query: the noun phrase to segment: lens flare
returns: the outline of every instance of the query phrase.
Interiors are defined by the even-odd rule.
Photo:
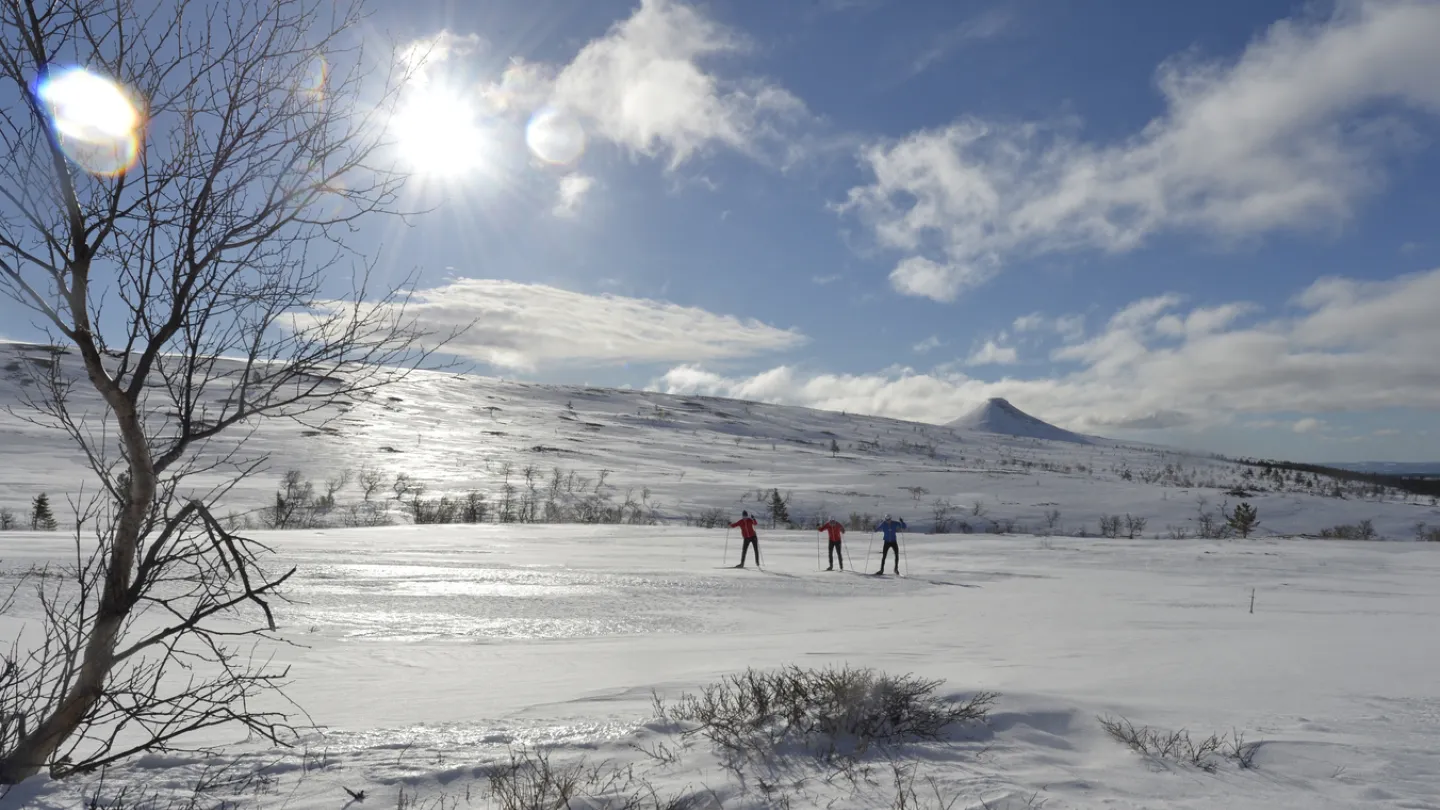
[[[316,56],[307,66],[302,76],[299,90],[302,95],[317,102],[324,101],[329,73],[329,65],[323,57]]]
[[[526,143],[533,154],[541,160],[556,165],[571,165],[581,157],[586,147],[586,137],[583,127],[575,117],[563,111],[548,107],[534,113],[526,127]]]
[[[51,125],[61,149],[71,161],[91,174],[109,176],[122,174],[133,165],[139,153],[143,126],[143,117],[124,89],[116,82],[81,68],[77,67],[51,73],[35,87],[35,94],[49,116]]]

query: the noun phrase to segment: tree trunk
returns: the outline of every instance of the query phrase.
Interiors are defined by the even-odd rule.
[[[102,594],[74,684],[55,709],[18,743],[8,757],[0,761],[0,784],[15,784],[38,773],[54,756],[58,748],[81,724],[103,693],[103,686],[113,666],[118,637],[133,604],[129,591],[144,520],[157,490],[157,481],[141,418],[135,406],[106,374],[100,353],[88,333],[82,333],[76,343],[82,354],[90,381],[114,412],[129,461],[129,487],[111,535]]]

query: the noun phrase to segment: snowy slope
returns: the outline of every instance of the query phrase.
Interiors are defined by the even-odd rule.
[[[947,423],[947,427],[967,431],[991,433],[1022,438],[1031,438],[1049,441],[1091,444],[1093,439],[1052,425],[1024,412],[1003,398],[992,398],[972,412]]]
[[[947,744],[910,745],[897,752],[923,792],[932,777],[954,809],[1342,810],[1440,808],[1440,679],[1433,677],[1440,658],[1439,550],[1431,544],[1118,541],[989,537],[908,539],[909,579],[817,571],[813,532],[762,532],[768,572],[725,570],[726,532],[662,527],[456,526],[262,534],[301,570],[280,613],[283,635],[300,646],[277,648],[278,661],[292,666],[290,695],[326,728],[294,750],[273,750],[220,734],[213,741],[231,744],[220,758],[145,757],[107,773],[102,797],[138,785],[181,799],[207,768],[214,786],[202,806],[320,808],[496,808],[484,774],[515,745],[547,744],[557,762],[605,761],[631,766],[665,795],[713,792],[712,808],[887,808],[896,806],[892,770],[878,757],[868,778],[854,785],[832,770],[795,767],[767,779],[778,793],[731,778],[702,739],[679,740],[650,716],[651,689],[670,699],[747,666],[853,664],[946,679],[945,693],[1001,692],[987,727],[959,730]],[[1252,770],[1226,765],[1213,772],[1134,754],[1105,735],[1097,719],[1104,714],[1199,736],[1236,731],[1261,744]],[[0,800],[2,810],[71,808],[95,778],[61,786],[36,783],[24,799]],[[37,534],[0,535],[7,571],[53,559],[52,538]],[[215,778],[216,767],[232,762],[265,778],[242,783]],[[0,618],[0,638],[10,636],[33,604]],[[864,559],[868,536],[851,534],[851,555]],[[663,746],[679,753],[672,763],[643,754]],[[367,791],[368,801],[348,805],[343,788]]]
[[[1243,486],[1261,514],[1260,534],[1313,534],[1337,524],[1371,520],[1380,536],[1405,540],[1420,521],[1440,526],[1440,510],[1409,497],[1330,499],[1308,481],[1281,487],[1245,475],[1248,468],[1184,452],[1083,437],[1087,443],[705,397],[680,397],[648,392],[520,383],[460,374],[419,372],[398,386],[340,406],[325,425],[267,421],[247,440],[246,455],[268,458],[268,470],[231,491],[223,507],[243,514],[271,504],[282,471],[296,468],[318,482],[341,471],[373,467],[390,480],[401,473],[424,485],[429,496],[478,490],[494,502],[500,497],[509,463],[511,485],[524,487],[523,470],[530,466],[540,489],[558,468],[576,491],[598,492],[614,503],[646,499],[664,519],[678,523],[711,507],[735,516],[773,488],[791,496],[791,519],[809,526],[817,515],[898,514],[923,529],[933,525],[937,500],[956,507],[947,517],[953,530],[1095,534],[1103,514],[1130,514],[1147,520],[1142,537],[1193,534],[1200,514],[1240,500],[1225,492]],[[76,358],[18,344],[0,344],[0,407],[0,437],[0,505],[22,513],[36,493],[48,492],[64,523],[64,504],[89,477],[82,458],[60,433],[25,421],[26,366],[55,360],[67,374],[77,373]],[[95,418],[101,411],[83,383],[75,388],[79,408]],[[1030,425],[998,406],[985,408],[991,423]],[[216,483],[214,476],[196,476],[196,490]],[[353,482],[338,497],[359,500]],[[228,452],[229,444],[220,440],[210,452]]]

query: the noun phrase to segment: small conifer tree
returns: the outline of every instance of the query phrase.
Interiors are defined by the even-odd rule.
[[[777,489],[772,489],[769,506],[772,527],[789,524],[790,519],[788,513],[788,507],[787,500],[781,496]]]
[[[32,530],[41,531],[55,531],[58,525],[50,507],[47,493],[41,493],[32,501],[31,524]]]
[[[831,454],[832,452],[832,457],[837,457],[840,449],[837,440],[832,438],[830,449]]]
[[[1259,524],[1257,509],[1247,502],[1242,502],[1234,508],[1227,518],[1227,525],[1244,538],[1248,538],[1249,533]]]

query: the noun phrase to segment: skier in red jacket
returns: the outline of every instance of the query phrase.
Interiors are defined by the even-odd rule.
[[[829,571],[834,569],[836,557],[839,556],[840,570],[844,570],[842,543],[842,536],[845,530],[843,524],[832,519],[818,527],[817,531],[824,531],[828,533],[829,567],[825,570]]]
[[[756,531],[757,521],[749,515],[747,511],[742,511],[742,518],[731,524],[731,528],[740,528],[743,540],[742,553],[742,559],[737,568],[744,568],[749,549],[754,546],[757,567],[761,565]]]

